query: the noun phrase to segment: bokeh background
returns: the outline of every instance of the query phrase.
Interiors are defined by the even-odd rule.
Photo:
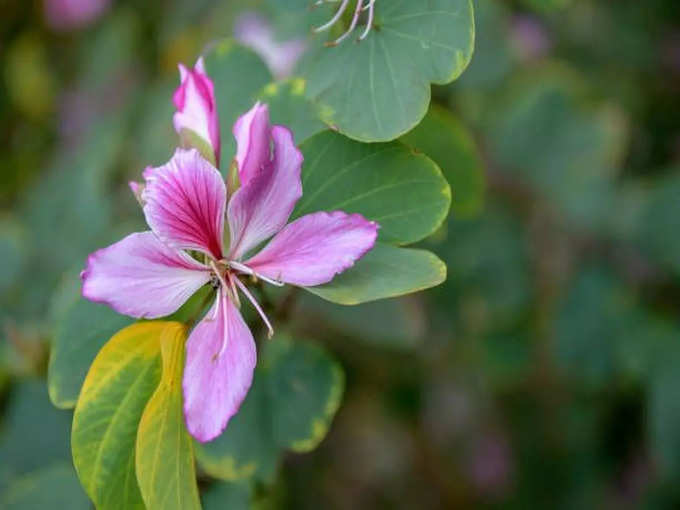
[[[260,508],[448,508],[680,508],[680,177],[680,7],[677,0],[476,0],[477,44],[472,64],[458,82],[432,90],[435,104],[454,113],[477,144],[465,161],[448,161],[446,165],[477,165],[486,193],[455,208],[447,223],[426,245],[448,263],[449,279],[441,287],[415,296],[351,308],[332,307],[312,298],[297,302],[295,329],[324,343],[346,368],[347,386],[344,401],[326,440],[311,454],[286,456],[276,483],[255,488]],[[265,2],[225,0],[91,0],[85,16],[67,12],[68,1],[4,0],[0,24],[0,503],[33,493],[32,508],[55,508],[81,490],[70,465],[69,433],[71,413],[53,408],[44,382],[50,343],[61,316],[78,295],[78,273],[88,252],[140,227],[143,218],[125,183],[147,165],[168,159],[167,136],[172,136],[170,95],[177,82],[177,62],[191,64],[207,43],[232,34],[244,9],[272,15]],[[280,0],[273,39],[290,42],[299,15]]]

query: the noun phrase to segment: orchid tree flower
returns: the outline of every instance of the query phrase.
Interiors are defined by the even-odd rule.
[[[206,73],[204,62],[201,56],[196,63],[193,69],[186,68],[183,64],[179,64],[180,79],[181,83],[173,95],[173,101],[177,109],[173,117],[173,121],[175,129],[183,141],[183,145],[197,147],[205,158],[212,162],[215,166],[219,167],[220,153],[220,130],[213,82]]]
[[[44,12],[47,25],[52,29],[58,31],[67,31],[82,28],[94,22],[108,10],[110,6],[111,0],[44,0]]]
[[[188,336],[183,383],[185,420],[189,431],[198,441],[207,442],[218,436],[239,408],[251,384],[256,360],[254,337],[240,314],[240,294],[249,301],[261,316],[272,336],[272,325],[248,288],[248,281],[259,280],[278,286],[285,284],[308,287],[324,284],[351,266],[374,246],[379,225],[359,215],[339,211],[311,213],[288,224],[289,217],[302,194],[301,169],[303,159],[288,128],[270,125],[267,106],[258,103],[234,125],[240,188],[227,199],[227,187],[218,170],[194,149],[178,149],[167,165],[144,170],[145,186],[142,192],[143,209],[150,231],[132,234],[117,243],[91,254],[81,275],[83,296],[92,301],[106,304],[120,313],[139,318],[154,319],[174,313],[197,289],[208,284],[215,288],[216,296],[213,306]],[[222,245],[225,217],[228,224],[229,247]],[[271,239],[260,251],[256,250],[266,239]]]

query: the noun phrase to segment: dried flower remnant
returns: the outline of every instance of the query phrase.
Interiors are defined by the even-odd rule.
[[[376,0],[357,0],[349,26],[345,32],[339,37],[333,41],[326,43],[329,47],[339,44],[352,34],[356,28],[363,12],[367,11],[367,16],[365,28],[361,35],[359,36],[358,41],[364,40],[369,34],[373,28],[375,17],[375,6]],[[339,22],[340,22],[343,16],[350,4],[350,0],[342,0],[338,9],[333,17],[325,24],[319,27],[314,28],[314,32],[318,33],[329,30]],[[314,5],[318,6],[329,3],[338,3],[333,0],[317,0]]]
[[[289,218],[302,193],[301,173],[302,155],[294,144],[292,133],[286,127],[270,125],[268,107],[258,103],[234,124],[240,187],[228,195],[227,187],[218,170],[195,149],[178,149],[168,164],[143,171],[144,189],[133,186],[139,194],[150,231],[132,234],[120,241],[91,255],[82,274],[84,296],[92,301],[105,303],[120,313],[140,318],[157,318],[171,314],[202,286],[209,285],[216,289],[215,303],[189,335],[183,383],[185,418],[189,432],[200,441],[210,441],[219,435],[239,408],[251,384],[256,361],[254,339],[240,312],[240,293],[250,302],[265,322],[271,336],[274,328],[246,284],[250,280],[260,280],[278,286],[286,284],[308,287],[324,284],[351,266],[374,246],[379,226],[358,214],[348,214],[340,211],[311,213],[288,223]],[[230,241],[227,249],[222,245],[226,217]],[[268,244],[253,253],[268,238]],[[201,254],[197,259],[190,252]]]

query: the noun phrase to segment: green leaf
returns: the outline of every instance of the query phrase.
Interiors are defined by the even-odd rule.
[[[425,250],[401,248],[377,242],[374,247],[352,267],[334,278],[330,283],[314,287],[306,287],[305,289],[329,301],[345,305],[352,305],[416,292],[439,285],[446,280],[446,265],[435,255]]]
[[[4,295],[17,281],[24,267],[27,249],[26,242],[26,237],[22,225],[12,218],[0,218],[0,259],[3,263],[0,267],[0,295],[3,302],[5,298]]]
[[[162,377],[158,387],[144,410],[138,429],[136,447],[136,468],[137,478],[144,501],[148,509],[189,510],[201,508],[196,480],[192,442],[184,424],[182,400],[182,376],[184,364],[184,346],[186,338],[186,328],[178,323],[167,323],[160,340],[163,364]]]
[[[69,309],[61,323],[58,325],[51,349],[48,370],[48,388],[51,402],[60,409],[74,408],[82,386],[90,366],[101,348],[117,331],[132,323],[132,319],[117,313],[105,305],[95,304],[80,297]]]
[[[31,473],[13,482],[4,495],[0,499],[0,507],[4,510],[38,510],[52,508],[75,510],[87,510],[91,508],[89,500],[82,490],[73,467],[66,463],[58,463]]]
[[[99,352],[85,380],[74,414],[72,434],[72,449],[74,464],[84,488],[99,510],[120,509],[144,509],[135,474],[135,444],[138,425],[147,402],[159,384],[161,372],[160,351],[160,338],[168,323],[161,322],[142,322],[130,326],[117,333]]]
[[[274,473],[278,459],[282,451],[287,449],[299,452],[305,452],[315,448],[324,437],[340,403],[344,385],[344,378],[341,368],[324,350],[312,344],[292,341],[285,337],[277,337],[266,344],[260,358],[253,385],[240,411],[231,421],[224,433],[213,442],[202,444],[196,443],[197,458],[206,472],[215,477],[230,480],[244,479],[252,476],[269,481]]]
[[[417,154],[398,141],[385,144],[364,144],[352,141],[336,133],[324,132],[311,138],[301,146],[305,161],[302,172],[303,194],[293,213],[293,219],[311,212],[341,210],[350,213],[359,213],[380,224],[379,240],[395,244],[408,244],[422,239],[433,233],[447,216],[451,199],[451,189],[436,164],[422,154]]]
[[[324,323],[325,334],[331,335],[340,334],[344,337],[348,336],[357,341],[387,349],[412,350],[418,347],[424,339],[427,327],[425,310],[420,306],[417,299],[407,298],[384,299],[355,306],[338,306],[310,294],[301,294],[296,305],[296,312],[293,318],[293,329],[304,328],[310,324]]]
[[[71,413],[55,409],[51,404],[43,381],[31,379],[17,382],[10,393],[2,428],[0,439],[0,494],[2,490],[3,479],[11,478],[29,473],[54,462],[69,460],[68,441],[71,417]]]
[[[229,482],[219,481],[212,485],[208,490],[203,493],[203,506],[205,510],[251,510],[252,485],[247,482]]]
[[[325,124],[319,120],[314,107],[305,96],[306,82],[300,78],[293,78],[283,82],[276,82],[268,84],[258,95],[259,100],[268,104],[272,123],[286,126],[293,131],[296,144],[300,144],[308,138],[326,129]]]
[[[230,39],[225,39],[214,46],[205,56],[205,66],[208,74],[214,82],[217,105],[220,122],[222,149],[221,166],[223,170],[228,169],[235,151],[235,142],[231,134],[233,125],[239,116],[243,114],[253,106],[256,100],[256,95],[264,86],[272,81],[272,77],[265,63],[253,52],[238,45]]]
[[[474,26],[472,0],[431,0],[426,4],[409,0],[393,0],[377,4],[375,26],[367,38],[359,43],[349,40],[332,48],[323,47],[323,35],[303,66],[308,83],[307,95],[318,105],[321,117],[327,123],[353,139],[368,142],[393,140],[416,126],[426,113],[430,102],[430,83],[446,84],[460,76],[470,61],[474,44]],[[337,9],[337,4],[333,4],[332,9]],[[364,30],[358,27],[357,34]]]
[[[447,110],[437,105],[432,105],[428,113],[423,120],[415,129],[403,136],[401,140],[408,145],[423,152],[435,161],[439,166],[452,189],[452,210],[456,216],[463,217],[476,215],[482,209],[485,189],[485,178],[483,164],[475,142],[470,134],[456,117]]]

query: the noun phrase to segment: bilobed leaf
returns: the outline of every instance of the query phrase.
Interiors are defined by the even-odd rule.
[[[138,429],[136,447],[136,468],[137,478],[144,502],[149,509],[180,510],[200,509],[192,443],[184,423],[182,400],[182,377],[184,362],[184,348],[186,337],[186,328],[178,323],[168,322],[160,337],[163,369],[160,384],[145,408]]]
[[[50,466],[31,473],[14,481],[0,498],[0,507],[4,510],[38,510],[51,508],[55,509],[84,510],[90,509],[90,502],[81,487],[72,466],[66,462],[54,464]]]
[[[98,354],[88,373],[76,406],[71,437],[74,464],[84,488],[99,510],[115,510],[145,509],[135,475],[135,445],[138,425],[147,402],[159,384],[161,373],[160,338],[167,325],[163,322],[145,322],[131,325],[113,336]]]
[[[351,268],[338,275],[330,283],[319,286],[305,288],[310,292],[336,304],[353,305],[385,298],[394,297],[419,291],[438,285],[446,279],[446,265],[435,255],[425,250],[401,248],[382,243],[378,243]]]
[[[279,455],[279,451],[272,436],[270,406],[266,390],[266,375],[259,365],[263,363],[263,356],[260,356],[252,385],[239,411],[230,421],[224,432],[216,439],[208,443],[195,443],[196,457],[204,471],[216,478],[232,481],[245,479],[255,476],[269,480],[273,476]]]
[[[221,168],[228,169],[235,151],[235,143],[232,134],[232,127],[238,117],[250,109],[255,102],[257,93],[268,83],[272,82],[272,76],[265,63],[252,51],[236,44],[233,40],[227,39],[219,42],[205,54],[205,64],[208,75],[213,80],[220,123],[222,149]]]
[[[132,319],[117,313],[105,305],[97,304],[81,298],[72,305],[57,328],[50,353],[48,372],[48,388],[51,401],[56,406],[63,409],[74,408],[87,373],[98,351],[115,333],[131,323]]]
[[[281,453],[286,449],[300,452],[312,450],[322,440],[339,405],[344,386],[344,378],[340,366],[319,347],[306,343],[293,341],[283,336],[277,336],[265,345],[256,370],[254,382],[239,412],[230,422],[224,433],[213,442],[202,444],[196,443],[196,455],[203,469],[212,476],[230,481],[254,477],[263,480],[272,480]]]
[[[424,117],[430,102],[430,83],[444,84],[452,81],[461,75],[471,59],[474,43],[474,26],[472,0],[429,0],[425,3],[411,0],[392,0],[376,3],[375,27],[365,40],[358,43],[354,41],[363,30],[364,26],[358,26],[357,35],[332,48],[324,47],[326,35],[317,36],[318,40],[304,67],[308,85],[307,94],[318,106],[322,119],[342,133],[357,140],[368,142],[392,140],[412,129]],[[331,4],[334,11],[338,4]]]
[[[314,136],[301,146],[305,160],[302,171],[303,195],[293,213],[293,218],[317,211],[341,210],[350,213],[359,213],[380,224],[379,240],[393,244],[408,244],[422,239],[433,233],[447,216],[451,200],[451,190],[437,165],[423,154],[418,154],[398,141],[385,144],[364,144],[352,141],[336,133],[327,131]]]
[[[301,78],[293,78],[284,82],[273,82],[264,87],[258,96],[259,100],[269,105],[271,123],[283,125],[292,130],[296,144],[300,144],[308,138],[326,129],[325,125],[318,117],[314,107],[305,96],[306,82]]]
[[[462,217],[475,215],[482,209],[483,205],[485,186],[485,178],[483,164],[474,140],[458,119],[451,112],[437,105],[432,105],[428,113],[419,125],[401,138],[404,143],[424,153],[438,164],[451,188],[453,197],[451,207],[454,215]]]
[[[276,444],[280,447],[298,452],[305,452],[313,450],[325,436],[332,420],[340,405],[344,387],[344,374],[338,364],[321,348],[313,344],[301,342],[294,343],[285,338],[281,338],[267,344],[267,353],[265,370],[268,370],[267,383],[273,421],[272,430]]]

